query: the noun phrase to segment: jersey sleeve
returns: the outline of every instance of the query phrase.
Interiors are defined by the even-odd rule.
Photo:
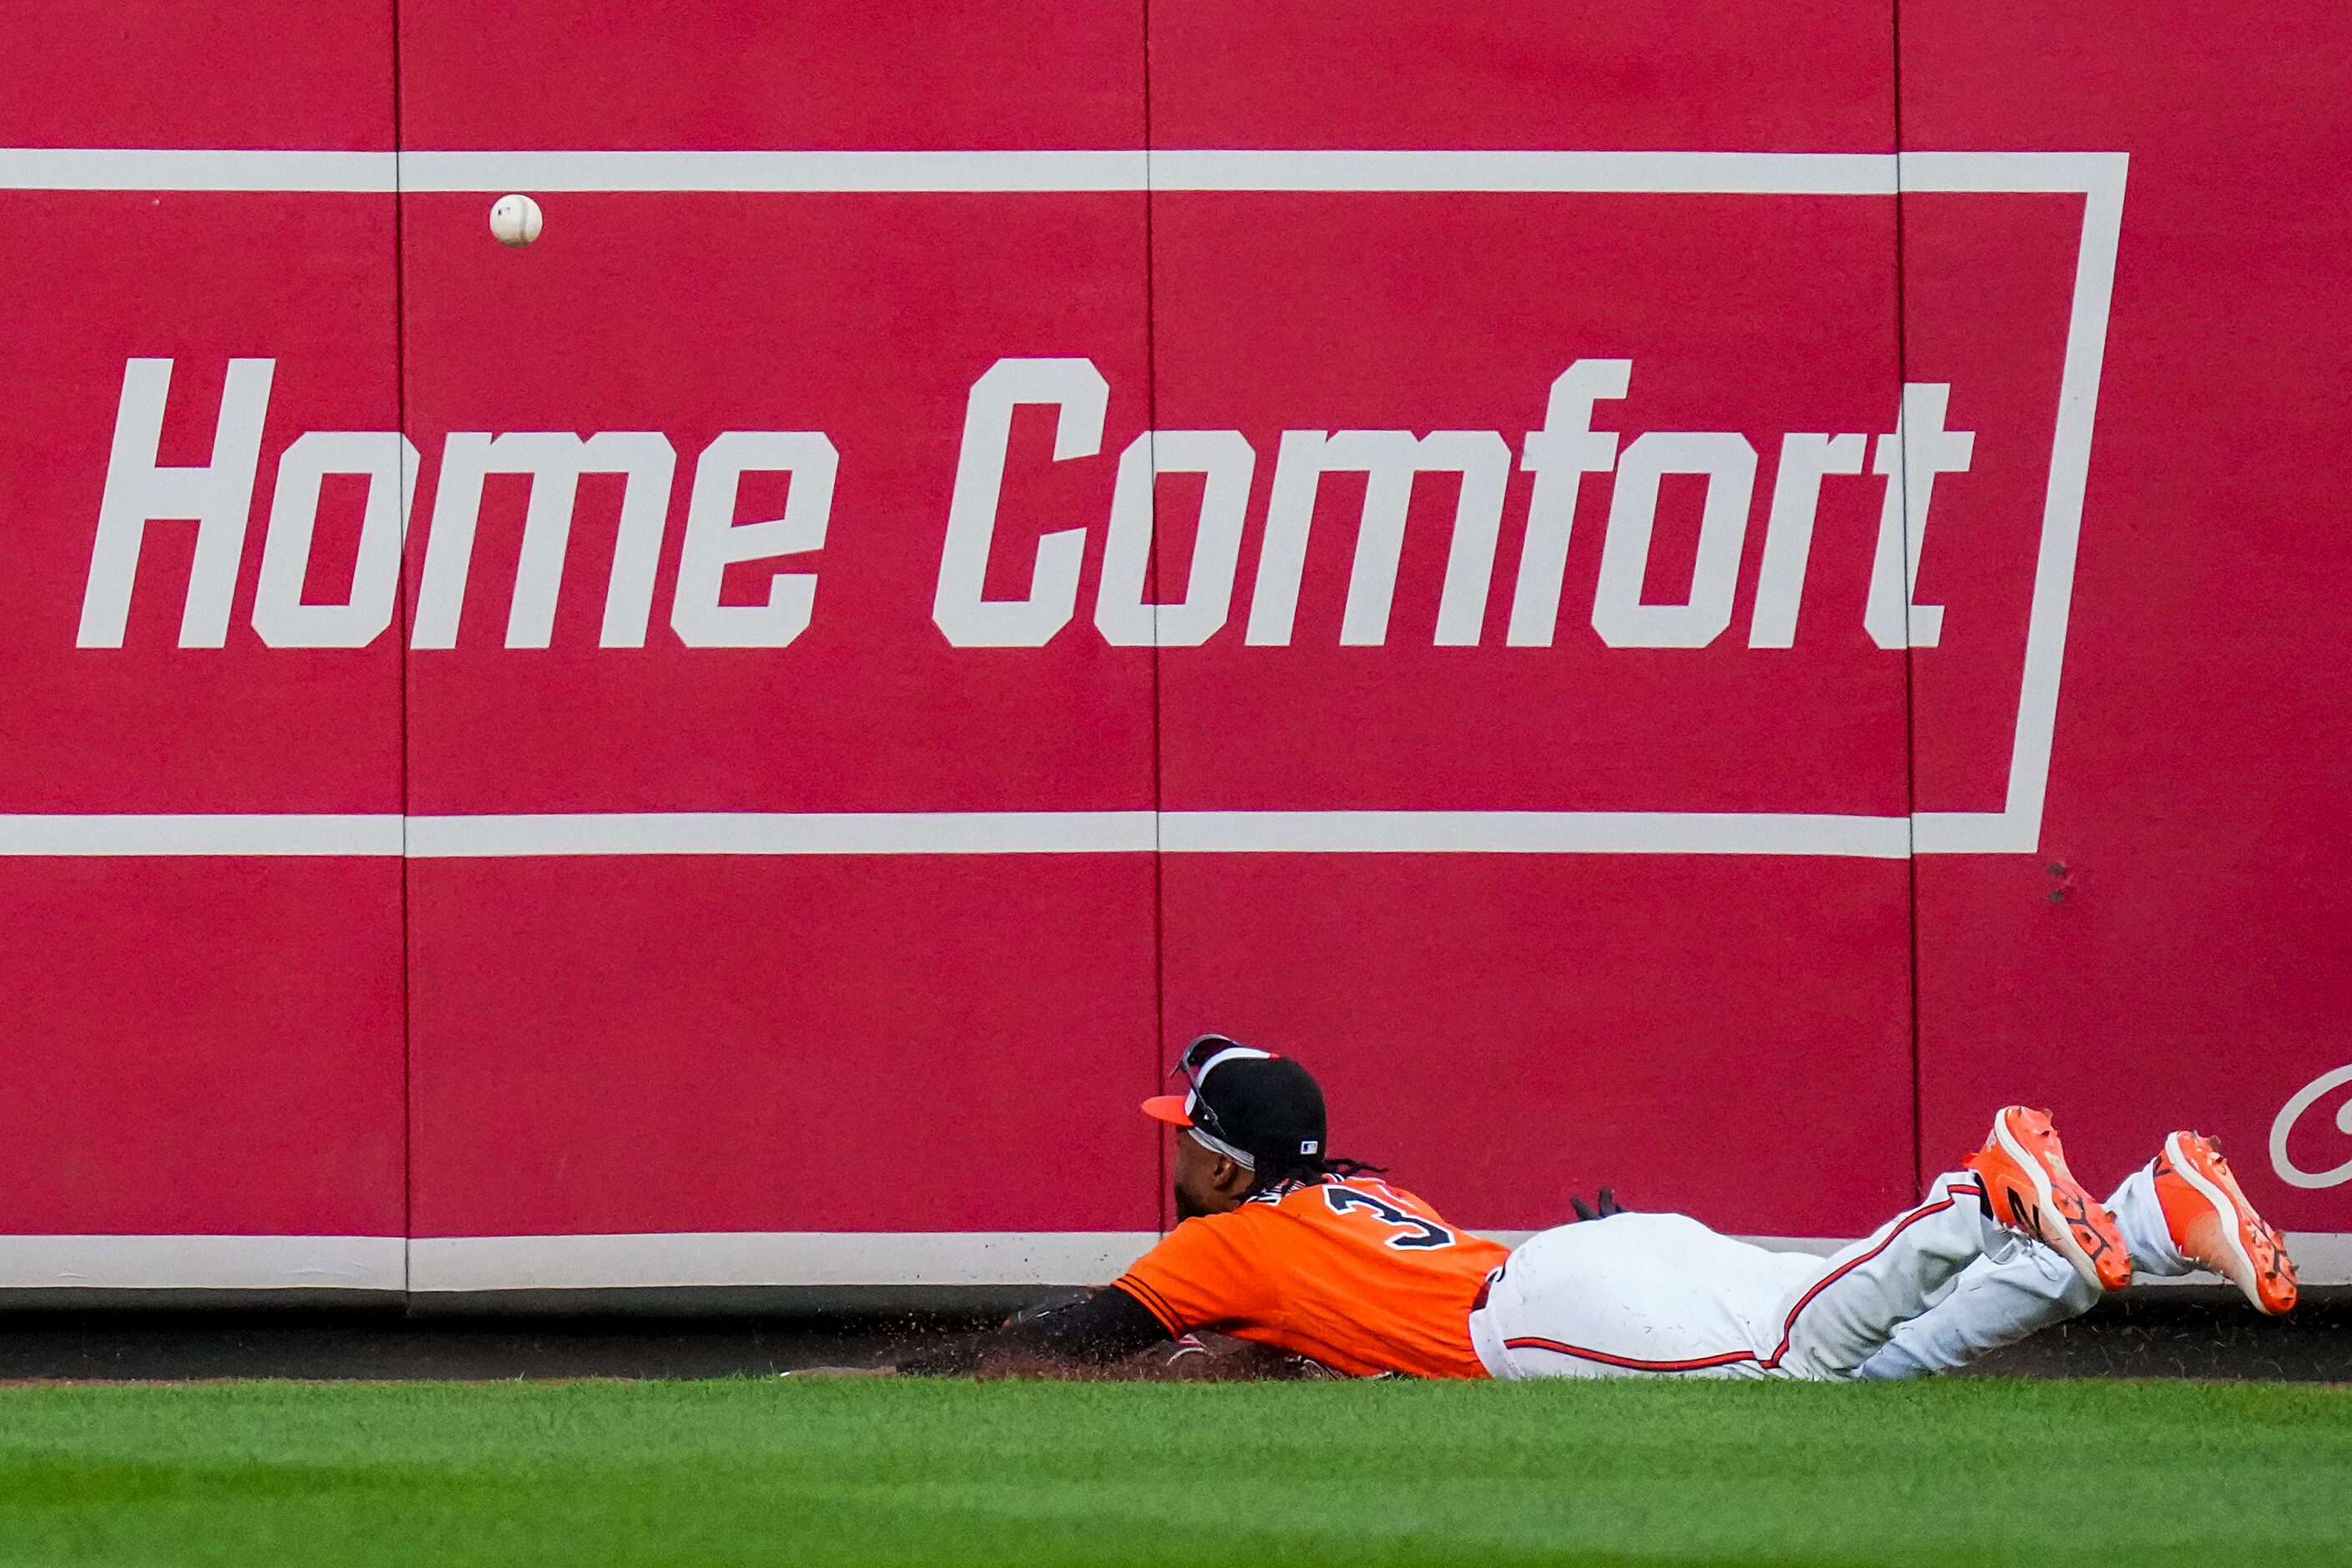
[[[1271,1296],[1255,1237],[1255,1215],[1239,1212],[1184,1220],[1112,1285],[1141,1304],[1173,1336],[1198,1329],[1266,1321]]]
[[[1103,1366],[1171,1336],[1138,1299],[1119,1290],[1097,1289],[1076,1301],[1045,1308],[1033,1316],[1024,1313],[998,1329],[953,1340],[901,1359],[895,1369],[905,1375],[973,1375],[997,1358],[1035,1358],[1086,1366]]]

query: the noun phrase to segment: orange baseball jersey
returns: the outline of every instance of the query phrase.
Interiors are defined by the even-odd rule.
[[[1473,1350],[1466,1322],[1487,1276],[1507,1257],[1507,1247],[1446,1225],[1424,1202],[1385,1183],[1360,1176],[1275,1188],[1224,1214],[1185,1219],[1114,1285],[1147,1308],[1172,1335],[1203,1328],[1299,1353],[1351,1375],[1393,1371],[1423,1377],[1479,1378],[1488,1375]]]

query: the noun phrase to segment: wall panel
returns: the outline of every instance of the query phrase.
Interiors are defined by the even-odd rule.
[[[2346,679],[2352,647],[2340,609],[2352,587],[2336,522],[2347,477],[2337,383],[2347,349],[2340,259],[2352,223],[2336,193],[2352,139],[2334,101],[2351,36],[2338,9],[2288,5],[2251,29],[2169,5],[2111,6],[2064,16],[1955,0],[1906,0],[1901,8],[1905,147],[2095,150],[2129,158],[2044,810],[2030,852],[1920,861],[1922,1123],[1931,1168],[1979,1138],[1994,1106],[2018,1097],[2053,1106],[2078,1170],[2096,1187],[2117,1181],[2181,1125],[2220,1135],[2250,1196],[2291,1230],[2352,1230],[2352,1152],[2339,1130],[2352,986],[2340,879],[2352,853],[2345,818]],[[1959,607],[1979,586],[1946,546],[2005,531],[2013,585],[2040,491],[2032,463],[2058,414],[2057,299],[2078,259],[2082,199],[2012,198],[1958,213],[1940,195],[1906,204],[1907,374],[1977,381],[1978,470],[1949,481],[1956,534],[1927,533],[1921,597],[1949,597],[1948,648],[1919,656],[1917,751],[1921,795],[2000,796],[2000,761],[1979,700],[1948,679],[1979,622]],[[1980,612],[2012,646],[2021,605],[2011,585]],[[2343,1274],[2340,1243],[2315,1243],[2314,1274]],[[2319,1090],[2298,1118],[2284,1114],[2306,1086]]]
[[[7,1020],[8,1092],[0,1107],[0,1232],[85,1239],[0,1247],[0,1280],[11,1286],[401,1287],[405,1219],[399,844],[401,686],[394,618],[399,531],[389,6],[250,6],[198,26],[173,6],[55,5],[14,20],[0,83],[0,1003]],[[295,454],[317,483],[280,489],[295,445],[310,432],[375,432]],[[289,150],[229,166],[205,148]],[[221,461],[210,494],[182,473]]]
[[[1154,1010],[1150,650],[1106,645],[1087,616],[1118,455],[1145,419],[1144,204],[1139,190],[1019,189],[1019,153],[1139,148],[1141,20],[1131,6],[1064,16],[1048,58],[949,6],[770,26],[718,6],[581,18],[528,5],[496,19],[505,64],[555,89],[521,98],[480,91],[481,36],[470,7],[404,6],[407,414],[436,498],[463,434],[631,432],[676,456],[674,474],[584,478],[560,575],[525,541],[547,478],[488,479],[457,629],[437,619],[433,552],[463,510],[456,502],[411,552],[418,610],[410,658],[413,972],[413,1189],[417,1233],[464,1267],[422,1271],[418,1285],[624,1283],[609,1257],[551,1277],[499,1237],[692,1233],[671,1283],[794,1282],[778,1233],[1139,1233],[1153,1223],[1157,1158],[1135,1102],[1150,1091]],[[740,622],[786,573],[816,574],[804,630],[745,634],[777,646],[733,647],[686,569],[690,504],[726,432],[821,434],[835,468],[824,527],[723,569],[716,600]],[[974,464],[997,452],[1004,478],[976,604],[934,613],[973,387],[1003,360],[1058,360],[1096,398],[1062,413],[1026,383],[993,448],[977,415]],[[711,523],[787,518],[824,479],[765,450],[733,498],[713,490]],[[614,630],[615,559],[641,504],[656,521],[635,629]],[[484,219],[500,189],[535,191],[547,224],[535,246],[502,250]],[[1105,814],[1125,851],[1066,854],[1054,813]],[[553,856],[490,818],[594,818]],[[1085,531],[1076,587],[1034,565],[1069,530]],[[565,167],[562,154],[651,146],[684,159]],[[1041,1153],[1075,1180],[977,1179]],[[511,610],[534,582],[554,594],[536,635]],[[838,152],[957,154],[883,170]],[[877,1250],[868,1283],[906,1278]]]
[[[1257,458],[1232,620],[1202,646],[1162,651],[1162,806],[1171,813],[1302,813],[1255,822],[1264,853],[1171,856],[1162,872],[1168,1049],[1206,1026],[1302,1056],[1332,1083],[1339,1149],[1381,1163],[1467,1224],[1523,1230],[1564,1218],[1569,1191],[1609,1182],[1636,1205],[1686,1208],[1732,1231],[1802,1236],[1856,1233],[1908,1195],[1913,1179],[1904,659],[1866,637],[1862,618],[1884,479],[1833,476],[1789,521],[1759,612],[1783,435],[1880,432],[1897,402],[1890,41],[1883,9],[1813,5],[1772,17],[1705,5],[1536,18],[1403,5],[1261,9],[1196,0],[1153,8],[1155,421],[1164,429],[1238,429]],[[1380,495],[1402,479],[1334,471],[1302,513],[1282,496],[1284,455],[1330,431],[1475,432],[1471,478],[1434,470],[1413,479],[1399,549]],[[1160,576],[1171,601],[1187,579],[1198,493],[1173,482]],[[1789,1142],[1833,1084],[1843,1157],[1827,1169]],[[1261,618],[1259,601],[1289,594],[1278,560],[1309,517],[1292,621]],[[1395,564],[1387,624],[1357,616],[1360,584]],[[1612,468],[1657,459],[1655,501]],[[1465,528],[1496,530],[1491,563],[1459,542]],[[1199,149],[1250,149],[1255,158],[1186,158]],[[1405,153],[1336,162],[1346,148]]]

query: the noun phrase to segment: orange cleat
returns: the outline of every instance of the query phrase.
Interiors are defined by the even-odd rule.
[[[2244,1195],[2215,1142],[2192,1131],[2170,1133],[2153,1168],[2154,1184],[2173,1243],[2190,1261],[2233,1282],[2260,1311],[2274,1315],[2287,1312],[2299,1296],[2296,1271],[2279,1232],[2267,1226]]]
[[[1983,1150],[1965,1162],[1984,1182],[1987,1200],[1995,1220],[2015,1232],[2043,1242],[2065,1258],[2083,1279],[2105,1290],[2119,1289],[2130,1281],[2132,1270],[2127,1249],[2112,1215],[2071,1176],[2048,1112],[2012,1105],[1999,1112]]]

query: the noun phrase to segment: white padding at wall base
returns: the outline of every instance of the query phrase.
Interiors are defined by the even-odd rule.
[[[1008,1233],[720,1232],[421,1238],[315,1236],[0,1236],[0,1289],[205,1290],[327,1290],[441,1292],[730,1287],[953,1286],[1083,1285],[1112,1279],[1159,1238],[1154,1231]],[[2294,1232],[2287,1237],[2306,1286],[2352,1286],[2352,1233]],[[1827,1255],[1847,1244],[1832,1238],[1744,1237],[1776,1249]],[[2143,1285],[2211,1285],[2211,1277],[2194,1275],[2176,1280],[2140,1280]],[[1515,1246],[1532,1232],[1493,1231],[1494,1238]]]
[[[410,1289],[417,1292],[722,1286],[859,1286],[1081,1285],[1105,1282],[1118,1275],[1159,1239],[1153,1231],[1097,1233],[763,1233],[743,1232],[493,1237],[420,1238],[410,1243]]]
[[[193,1235],[132,1236],[0,1235],[0,1289],[231,1290],[323,1289],[399,1291],[404,1288],[406,1240],[397,1237]]]

